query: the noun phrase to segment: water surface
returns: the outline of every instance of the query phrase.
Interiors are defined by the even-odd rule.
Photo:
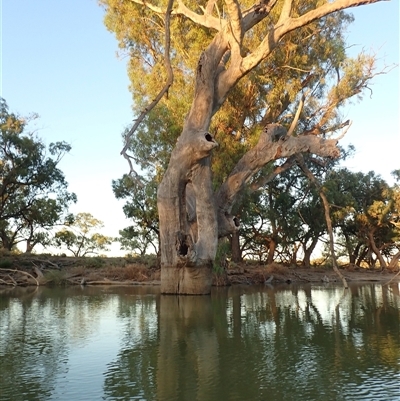
[[[134,400],[184,401],[305,400],[400,400],[400,307],[399,284],[351,286],[349,291],[337,286],[232,287],[213,290],[211,296],[161,296],[158,287],[77,287],[61,289],[39,288],[0,290],[0,401],[55,400],[59,401]]]

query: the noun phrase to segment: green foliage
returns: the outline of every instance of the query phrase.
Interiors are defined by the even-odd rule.
[[[135,252],[143,255],[150,250],[158,254],[158,244],[159,226],[156,197],[157,185],[156,178],[148,181],[143,180],[143,186],[136,181],[132,180],[131,176],[125,175],[120,180],[113,180],[112,187],[116,198],[122,200],[126,200],[123,210],[126,217],[133,220],[134,225],[125,228],[119,232],[120,236],[116,240],[120,242],[121,248],[129,252]]]
[[[144,265],[149,268],[154,267],[159,267],[159,260],[157,256],[158,255],[150,254],[145,254],[141,255],[135,254],[128,254],[125,256],[127,263],[134,264],[139,264]]]
[[[360,172],[354,173],[346,169],[341,169],[330,174],[325,186],[327,195],[334,206],[334,210],[332,214],[334,224],[338,228],[341,240],[339,243],[346,249],[351,263],[360,264],[363,260],[371,267],[375,265],[376,259],[383,255],[390,259],[394,253],[398,252],[400,248],[400,229],[398,222],[400,206],[399,197],[399,190],[397,185],[391,187],[378,175],[371,171],[366,174]]]
[[[0,261],[0,269],[8,269],[12,267],[12,261],[9,259],[3,259],[1,260]]]
[[[30,121],[8,111],[8,107],[4,99],[0,99],[0,238],[2,247],[11,250],[19,243],[23,241],[27,243],[26,251],[30,252],[36,244],[49,245],[48,230],[60,223],[67,212],[70,204],[76,201],[76,195],[67,191],[68,185],[61,170],[57,167],[63,156],[70,151],[71,146],[64,142],[51,143],[47,149],[43,142],[33,133],[27,132],[27,126]]]
[[[99,268],[103,267],[106,263],[105,259],[101,257],[95,256],[97,257],[86,257],[83,261],[83,265],[90,268]]]
[[[331,136],[346,125],[340,109],[351,99],[360,98],[375,74],[375,58],[363,53],[353,59],[346,55],[345,31],[354,18],[349,14],[341,10],[286,34],[268,58],[238,82],[213,118],[210,129],[220,146],[212,155],[213,183],[215,190],[225,181],[241,157],[257,143],[262,127],[269,123],[280,123],[288,128],[292,122],[300,101],[305,101],[293,136],[311,135]],[[215,34],[212,30],[200,26],[188,18],[171,14],[171,62],[174,73],[174,82],[167,94],[147,116],[129,142],[129,152],[143,173],[143,187],[126,175],[112,184],[115,196],[126,201],[124,213],[134,224],[121,231],[119,240],[123,249],[142,253],[150,243],[156,243],[158,236],[158,221],[156,201],[156,187],[167,166],[171,152],[182,129],[183,121],[193,98],[195,73],[201,53],[208,46]],[[242,252],[265,261],[266,255],[276,253],[286,262],[301,247],[304,253],[312,251],[316,239],[325,234],[325,219],[318,192],[314,190],[296,168],[265,185],[258,184],[283,162],[279,161],[266,166],[246,184],[251,188],[234,210],[241,222],[241,240]],[[106,12],[104,25],[116,35],[121,51],[129,57],[128,72],[135,109],[141,111],[155,98],[166,78],[164,63],[164,22],[161,16],[138,2],[114,0],[100,0]],[[261,23],[246,33],[243,39],[242,56],[247,56],[265,39],[266,25]],[[308,168],[323,181],[335,166],[333,161],[317,159],[307,161]],[[294,2],[293,18],[325,3],[319,0]],[[268,17],[268,24],[276,23],[283,4],[278,2]],[[198,11],[199,2],[187,1],[184,5]],[[254,5],[252,1],[241,1],[242,11]],[[165,9],[167,0],[155,2],[157,8]],[[344,212],[335,209],[334,219],[339,220]],[[221,11],[224,4],[218,1]]]
[[[66,271],[60,270],[49,270],[44,273],[44,280],[46,281],[47,285],[62,286],[66,285],[68,284]]]
[[[61,247],[66,247],[76,257],[85,256],[91,254],[95,254],[101,251],[107,251],[109,246],[113,241],[113,239],[97,232],[92,231],[100,229],[103,227],[103,223],[99,220],[95,218],[89,213],[79,213],[76,215],[69,215],[65,223],[65,227],[56,233],[53,240],[54,245]]]
[[[221,275],[224,273],[227,266],[227,260],[229,256],[230,252],[230,246],[229,241],[225,238],[219,241],[218,245],[217,252],[213,265],[213,270],[217,275]]]
[[[281,174],[258,191],[247,195],[245,202],[245,206],[238,212],[241,223],[242,248],[243,256],[270,263],[276,259],[282,262],[290,263],[295,250],[300,244],[305,252],[312,243],[313,238],[320,236],[325,230],[325,222],[318,194],[311,189],[308,181],[298,168],[293,168]]]

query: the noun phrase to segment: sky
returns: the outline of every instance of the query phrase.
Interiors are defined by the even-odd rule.
[[[79,202],[71,207],[72,213],[87,212],[104,222],[103,234],[115,237],[121,229],[131,224],[125,217],[122,210],[123,203],[115,199],[110,183],[129,171],[128,163],[120,154],[122,147],[121,133],[133,119],[132,102],[126,68],[127,59],[118,55],[118,45],[116,40],[103,24],[104,13],[95,0],[0,0],[1,11],[0,96],[6,100],[10,110],[24,116],[37,112],[40,117],[33,126],[46,144],[58,141],[66,141],[72,145],[72,151],[64,157],[59,166],[64,173],[69,184],[69,190],[76,193]],[[373,170],[390,182],[390,171],[400,168],[399,91],[399,67],[386,74],[378,76],[361,103],[357,102],[346,108],[345,114],[352,122],[352,126],[341,143],[344,147],[352,143],[356,148],[356,155],[345,164],[350,170],[367,172]],[[350,9],[356,20],[349,28],[348,42],[354,55],[362,50],[378,54],[378,70],[399,63],[399,1],[394,0]],[[119,244],[114,244],[108,255],[125,255],[125,251],[119,251]]]

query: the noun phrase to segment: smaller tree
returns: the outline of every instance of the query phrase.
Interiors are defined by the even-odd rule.
[[[129,175],[124,175],[121,179],[113,180],[112,187],[115,197],[119,200],[125,200],[123,210],[126,217],[132,221],[132,225],[123,229],[119,233],[121,236],[115,239],[121,243],[121,249],[133,252],[137,252],[142,255],[150,250],[154,250],[157,255],[159,252],[159,223],[156,200],[157,185],[158,181],[157,176],[150,179],[143,177],[141,183],[131,179]]]
[[[120,243],[120,248],[129,252],[132,252],[143,256],[148,253],[149,249],[153,249],[155,254],[159,253],[158,252],[158,243],[155,243],[153,237],[150,232],[143,229],[138,229],[133,226],[129,226],[119,231],[120,237],[114,239]]]
[[[3,248],[10,250],[23,241],[27,243],[26,252],[31,252],[34,246],[39,243],[45,246],[49,244],[49,232],[55,225],[60,224],[67,213],[69,205],[76,201],[76,195],[67,191],[68,184],[63,173],[57,166],[64,155],[70,151],[70,145],[64,142],[51,143],[47,148],[34,132],[27,132],[27,126],[30,120],[36,117],[23,118],[9,111],[5,100],[0,97],[0,243]]]
[[[75,215],[69,215],[64,228],[56,233],[53,241],[56,246],[60,247],[64,246],[76,257],[81,257],[93,254],[98,254],[99,251],[108,251],[108,246],[113,242],[112,238],[93,231],[103,228],[103,222],[95,218],[89,213],[79,213]]]
[[[396,226],[398,218],[399,203],[398,199],[399,195],[398,184],[391,187],[378,175],[371,171],[366,174],[360,172],[354,173],[346,169],[342,169],[332,173],[327,184],[329,201],[336,206],[333,216],[335,226],[339,229],[338,233],[342,239],[339,243],[343,244],[348,254],[350,263],[360,265],[362,261],[367,263],[369,267],[374,267],[378,260],[381,268],[385,268],[387,264],[386,259],[391,260],[394,253],[398,252],[399,235],[399,227]]]

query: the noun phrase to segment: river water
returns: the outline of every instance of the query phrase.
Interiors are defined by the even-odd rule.
[[[269,287],[237,286],[213,289],[211,296],[161,296],[158,287],[104,287],[36,288],[0,290],[0,401],[58,400],[62,401],[133,400],[185,401],[322,400],[400,400],[400,306],[399,285],[351,285],[349,290],[334,285]]]

